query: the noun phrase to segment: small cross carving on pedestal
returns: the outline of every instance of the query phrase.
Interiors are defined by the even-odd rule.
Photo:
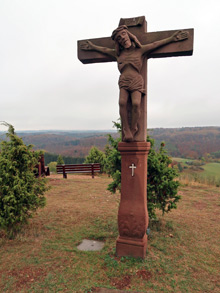
[[[133,162],[131,166],[128,167],[132,169],[132,178],[134,175],[134,169],[136,169],[136,166],[134,164]]]

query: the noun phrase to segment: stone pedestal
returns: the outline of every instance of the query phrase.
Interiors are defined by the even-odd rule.
[[[146,254],[147,240],[146,230],[148,226],[147,197],[147,158],[150,147],[150,143],[146,142],[130,142],[128,143],[122,142],[117,146],[121,154],[121,198],[118,215],[118,223],[119,235],[116,244],[116,252],[118,256],[128,256],[144,258]]]

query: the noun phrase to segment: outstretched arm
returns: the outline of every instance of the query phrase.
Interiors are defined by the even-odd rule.
[[[86,41],[80,45],[80,49],[85,50],[96,51],[110,56],[115,58],[116,60],[116,53],[115,49],[112,49],[105,47],[98,46],[94,44],[90,41],[86,40],[88,41]]]
[[[179,32],[175,32],[172,36],[165,39],[160,40],[146,45],[142,45],[141,50],[142,48],[143,54],[148,54],[152,51],[160,47],[170,43],[175,42],[182,41],[188,38],[188,32],[178,31]]]

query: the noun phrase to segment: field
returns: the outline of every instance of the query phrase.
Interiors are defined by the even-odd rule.
[[[47,193],[47,206],[38,213],[15,239],[10,240],[0,234],[0,292],[99,292],[99,288],[106,288],[143,292],[220,292],[220,244],[219,240],[220,220],[220,187],[195,184],[193,185],[182,186],[179,191],[182,197],[177,209],[163,217],[159,214],[159,220],[151,223],[146,260],[125,257],[119,258],[115,255],[115,242],[118,234],[117,229],[117,213],[119,202],[119,194],[113,195],[105,189],[112,180],[105,176],[96,176],[94,180],[90,176],[70,175],[66,180],[57,175],[52,175],[49,180],[51,188]],[[101,240],[105,242],[104,248],[98,252],[85,252],[77,250],[77,245],[84,239]]]
[[[220,178],[220,163],[207,163],[207,164],[203,166],[204,170],[204,176],[214,176],[218,178],[219,180]]]
[[[210,162],[212,163],[205,163],[205,164],[201,166],[202,170],[200,170],[195,167],[189,165],[185,162],[194,162],[194,160],[191,160],[183,158],[173,158],[173,160],[181,163],[186,169],[181,173],[180,174],[180,178],[185,181],[193,181],[201,183],[204,183],[208,185],[216,185],[218,188],[220,185],[220,163]]]

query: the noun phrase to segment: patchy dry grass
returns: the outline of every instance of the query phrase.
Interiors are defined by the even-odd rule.
[[[151,223],[151,231],[148,244],[147,256],[145,260],[124,257],[118,258],[115,254],[115,243],[117,235],[117,213],[119,201],[119,194],[113,195],[105,190],[112,179],[103,176],[93,179],[89,176],[68,176],[67,181],[56,174],[49,179],[52,189],[47,192],[47,206],[42,210],[31,220],[29,225],[14,240],[9,240],[1,236],[0,241],[0,292],[98,292],[98,288],[115,288],[127,291],[152,292],[220,292],[219,278],[220,268],[219,230],[220,226],[220,188],[201,186],[187,186],[180,189],[182,199],[177,209],[164,217],[159,216],[159,221]],[[85,238],[105,241],[105,248],[99,252],[85,252],[77,250],[77,245]]]

